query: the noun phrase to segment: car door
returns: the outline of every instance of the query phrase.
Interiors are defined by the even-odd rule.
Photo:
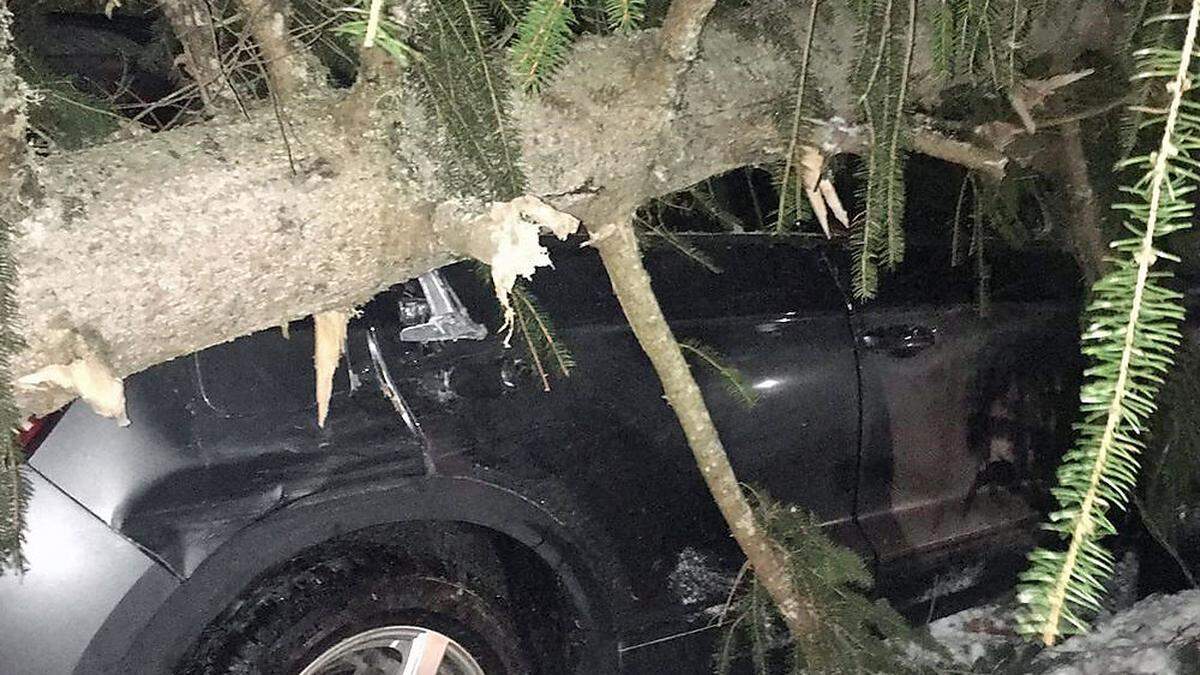
[[[1068,440],[1078,373],[1078,276],[1068,257],[1042,250],[1007,251],[988,259],[989,289],[981,299],[974,265],[950,266],[948,244],[918,241],[911,244],[905,261],[895,272],[884,274],[878,299],[855,305],[854,320],[862,381],[862,455],[858,504],[859,522],[878,554],[885,578],[915,578],[967,550],[987,551],[1005,537],[1028,533],[1043,504],[1045,482]]]
[[[773,236],[761,234],[714,235],[694,234],[684,239],[712,262],[716,272],[704,269],[668,246],[652,249],[646,257],[659,299],[678,339],[695,348],[684,348],[736,471],[742,482],[765,491],[774,499],[807,507],[848,543],[862,545],[852,521],[857,467],[858,389],[855,356],[846,303],[825,258],[823,241],[806,236]],[[728,365],[754,400],[750,405],[731,390],[731,374],[720,370]],[[708,363],[699,352],[707,350],[718,357],[718,364]]]
[[[443,354],[473,352],[477,356],[446,363],[443,377],[425,387],[400,384],[432,442],[435,462],[440,471],[462,471],[500,481],[564,514],[563,521],[610,551],[628,583],[628,610],[618,617],[628,665],[674,641],[663,639],[712,622],[709,610],[722,606],[742,559],[706,488],[652,368],[627,326],[595,251],[571,242],[552,251],[555,268],[540,271],[531,282],[531,291],[577,364],[568,377],[552,375],[547,392],[517,334],[512,349],[502,350],[495,335],[483,343],[446,345]],[[780,499],[805,505],[852,541],[857,439],[857,384],[853,342],[846,305],[811,238],[696,235],[682,238],[712,264],[707,268],[679,248],[650,240],[644,259],[669,322],[681,340],[692,340],[738,371],[759,400],[752,408],[728,392],[726,379],[702,359],[690,359],[739,477]],[[495,327],[491,291],[459,267],[445,273],[475,317]]]

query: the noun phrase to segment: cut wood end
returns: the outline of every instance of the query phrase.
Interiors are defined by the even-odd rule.
[[[803,146],[799,151],[799,172],[806,197],[823,232],[827,238],[832,238],[829,217],[830,212],[844,226],[849,226],[849,217],[831,180],[824,175],[825,156],[814,146]]]

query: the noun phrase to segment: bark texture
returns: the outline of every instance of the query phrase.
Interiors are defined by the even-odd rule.
[[[218,46],[212,14],[207,0],[164,0],[160,6],[183,48],[183,59],[188,73],[195,82],[206,110],[215,113],[229,110],[237,105],[236,94],[226,76]]]
[[[15,214],[23,233],[16,246],[23,268],[18,294],[29,344],[14,370],[17,378],[49,366],[72,364],[83,350],[103,360],[118,378],[243,334],[318,312],[348,309],[388,286],[460,257],[481,256],[479,226],[488,205],[455,194],[441,171],[450,154],[444,137],[401,86],[384,78],[348,95],[328,89],[291,42],[277,39],[285,14],[276,0],[242,0],[284,106],[263,102],[250,113],[47,159],[38,166],[42,192],[29,180],[29,215]],[[695,45],[706,2],[693,2],[677,26],[663,28],[673,45],[666,60],[687,67],[665,67],[659,31],[581,38],[553,85],[537,97],[514,95],[511,107],[529,193],[590,224],[615,222],[644,201],[742,166],[778,161],[788,146],[774,117],[794,95],[795,45],[806,31],[807,3],[762,2],[712,18]],[[854,128],[855,99],[847,84],[855,24],[844,3],[822,3],[810,66],[813,83],[833,110],[848,113],[831,127]],[[923,128],[914,136],[913,149],[1002,172],[1004,158],[994,151]],[[18,402],[26,412],[43,412],[63,404],[73,394],[46,386],[18,390]],[[931,76],[928,59],[916,58],[913,67],[913,101],[936,101],[942,84]],[[1047,44],[1060,51],[1079,50],[1084,42],[1059,34]],[[858,152],[854,133],[837,133],[838,151]],[[1055,11],[1094,12],[1097,1],[1080,0]]]

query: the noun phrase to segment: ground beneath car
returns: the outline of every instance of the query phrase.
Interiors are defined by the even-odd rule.
[[[931,637],[949,652],[953,663],[936,665],[938,672],[1057,675],[1145,674],[1188,675],[1200,673],[1200,590],[1187,590],[1169,595],[1151,595],[1125,610],[1105,616],[1096,621],[1090,633],[1069,639],[1050,649],[1044,651],[1013,633],[1013,604],[995,604],[972,608],[936,621],[929,626]],[[916,647],[912,652],[916,661],[930,663],[928,652]]]

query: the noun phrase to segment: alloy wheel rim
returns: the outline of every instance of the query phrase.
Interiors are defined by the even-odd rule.
[[[450,638],[434,630],[415,626],[386,626],[365,631],[346,638],[326,650],[301,671],[299,675],[484,675],[484,671],[467,650]]]

